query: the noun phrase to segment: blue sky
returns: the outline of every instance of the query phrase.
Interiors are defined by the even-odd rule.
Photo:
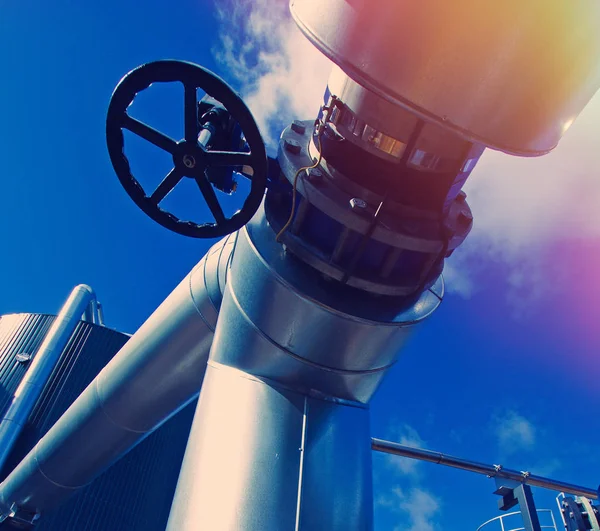
[[[328,63],[293,29],[281,1],[236,4],[186,0],[175,3],[118,1],[89,2],[5,0],[0,7],[0,62],[3,74],[0,86],[0,188],[3,200],[0,212],[0,314],[23,311],[54,313],[73,285],[82,282],[92,284],[104,306],[108,326],[132,333],[209,248],[211,242],[186,238],[167,231],[141,213],[123,191],[110,165],[104,141],[105,113],[113,87],[127,71],[144,62],[162,58],[187,59],[213,69],[246,95],[272,151],[278,128],[293,118],[313,118],[327,77]],[[600,103],[596,97],[553,154],[541,159],[513,159],[497,153],[487,154],[466,187],[476,220],[474,232],[448,266],[448,294],[440,309],[417,333],[372,403],[373,435],[552,476],[593,487],[600,483],[600,460],[596,442],[600,433],[594,414],[600,404],[600,338],[596,330],[600,309],[600,156],[596,145],[600,123]],[[464,531],[497,514],[493,481],[462,472],[376,455],[374,463],[377,530]],[[140,116],[157,126],[176,127],[178,118],[177,90],[158,89],[155,95],[139,103]],[[132,164],[151,175],[157,166],[144,146],[131,145]],[[553,496],[536,489],[538,506],[552,507]],[[181,199],[182,208],[194,209],[194,203]]]

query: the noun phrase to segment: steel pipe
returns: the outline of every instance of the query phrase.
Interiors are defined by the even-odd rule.
[[[234,237],[229,237],[215,246],[147,320],[23,460],[0,485],[0,521],[13,514],[15,507],[36,514],[56,504],[91,481],[196,397],[200,390],[216,323],[227,262],[233,246]]]
[[[469,140],[512,154],[530,156],[542,155],[553,149],[574,120],[600,87],[600,35],[598,28],[600,5],[596,0],[507,0],[500,2],[482,2],[478,0],[433,0],[426,2],[391,1],[378,2],[290,0],[291,13],[299,28],[314,45],[361,86],[381,99]]]
[[[262,210],[239,232],[206,373],[169,518],[168,530],[252,531],[373,529],[373,504],[368,403],[383,378],[399,356],[416,325],[436,310],[444,293],[441,279],[410,306],[388,309],[380,299],[350,291],[332,292],[313,269],[283,252]]]
[[[0,422],[0,470],[3,467],[47,381],[83,314],[88,314],[96,300],[92,287],[82,284],[73,289],[46,335],[35,356],[13,396],[10,404]]]
[[[95,297],[91,299],[85,311],[84,316],[84,320],[91,323],[101,325],[100,310],[100,305]]]
[[[526,471],[520,471],[505,468],[499,465],[481,463],[448,455],[434,451],[411,447],[389,441],[372,438],[372,449],[381,452],[433,463],[485,475],[489,477],[503,478],[538,487],[585,497],[591,499],[598,499],[598,490],[572,484],[532,474]]]
[[[105,326],[105,322],[104,318],[103,307],[101,303],[97,301],[97,310],[98,324],[101,326]]]

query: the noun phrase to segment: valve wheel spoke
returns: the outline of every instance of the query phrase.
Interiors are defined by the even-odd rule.
[[[225,222],[226,219],[216,194],[215,190],[204,174],[194,176],[201,193],[202,193],[217,224]]]
[[[250,153],[240,152],[218,151],[206,151],[205,153],[207,166],[251,166],[252,157]]]
[[[167,175],[152,194],[150,197],[151,200],[157,207],[164,198],[170,193],[181,180],[183,176],[177,169],[173,168]]]
[[[132,117],[125,113],[123,116],[123,120],[122,127],[141,137],[154,145],[172,154],[174,153],[177,145],[175,141],[166,135],[156,130],[150,126]]]

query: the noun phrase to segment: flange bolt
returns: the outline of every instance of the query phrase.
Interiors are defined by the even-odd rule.
[[[349,202],[350,206],[353,210],[358,209],[366,209],[368,205],[365,201],[359,198],[351,198]]]
[[[299,154],[301,151],[301,147],[300,143],[292,139],[285,139],[284,144],[285,149],[291,153],[295,155]]]
[[[294,120],[291,125],[291,129],[298,134],[303,135],[304,135],[306,131],[306,127],[303,122],[298,120]]]

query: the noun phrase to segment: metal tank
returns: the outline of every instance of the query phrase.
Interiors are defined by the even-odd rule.
[[[165,526],[193,414],[193,406],[190,406],[146,440],[102,477],[85,487],[65,504],[44,514],[35,527],[41,531],[146,530],[162,530]],[[24,457],[103,367],[128,340],[129,336],[93,323],[79,321],[61,351],[48,380],[41,385],[41,393],[26,421],[13,449],[8,455],[1,473],[2,479]],[[30,314],[24,313],[0,316],[0,411],[5,411],[15,391],[26,375],[30,365],[34,363],[42,345],[56,318],[52,315]],[[34,516],[21,513],[16,519],[24,524]]]
[[[43,530],[109,530],[114,531],[161,530],[165,528],[194,411],[195,401],[201,385],[225,282],[225,269],[234,241],[227,237],[212,249],[132,337],[101,326],[102,318],[93,292],[86,286],[77,286],[57,316],[26,314],[7,315],[0,318],[0,456],[2,488],[0,528],[12,529],[15,524]],[[52,508],[65,498],[71,498],[57,509]],[[82,315],[98,324],[79,321]]]
[[[86,381],[77,391],[69,394],[54,424],[49,423],[45,434],[22,452],[22,459],[0,484],[0,521],[14,517],[13,506],[26,513],[47,515],[47,510],[82,489],[142,441],[195,400],[201,387],[225,281],[225,270],[233,245],[233,238],[225,238],[211,249],[118,352],[114,350],[93,368]],[[138,490],[137,481],[146,484],[144,467],[133,465],[136,471],[128,476],[132,483],[114,486],[115,492],[124,489],[128,492]],[[186,433],[166,435],[165,455],[169,455],[168,446],[181,439],[185,445]],[[180,463],[164,457],[170,469],[177,475]],[[171,500],[171,494],[161,486],[162,498]],[[153,459],[161,452],[157,449]]]
[[[600,86],[600,35],[597,30],[600,13],[600,4],[595,0],[511,0],[499,2],[472,0],[438,0],[426,2],[401,1],[333,0],[322,2],[311,0],[291,0],[290,7],[296,23],[313,44],[361,86],[388,102],[456,133],[465,139],[516,155],[535,156],[551,151]]]

